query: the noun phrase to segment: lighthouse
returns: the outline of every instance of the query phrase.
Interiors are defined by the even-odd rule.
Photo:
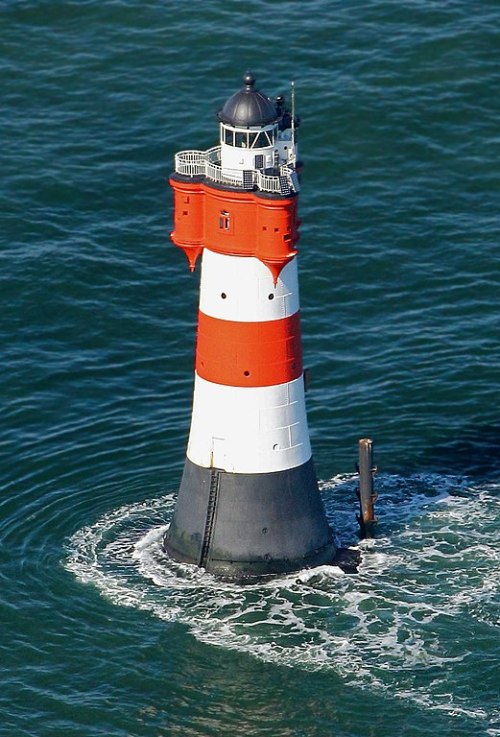
[[[185,252],[191,272],[200,260],[201,272],[192,416],[185,464],[173,518],[164,540],[164,549],[174,560],[195,564],[217,575],[238,578],[282,573],[332,562],[335,551],[332,531],[327,522],[314,471],[305,407],[297,265],[299,179],[294,105],[289,110],[282,95],[272,100],[257,89],[253,75],[246,73],[243,87],[229,98],[217,115],[220,135],[218,144],[210,149],[182,151],[175,156],[175,171],[169,180],[174,192],[174,244]]]

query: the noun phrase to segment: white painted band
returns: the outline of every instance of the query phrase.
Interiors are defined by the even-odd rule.
[[[295,314],[299,309],[299,297],[296,259],[293,259],[282,269],[275,288],[272,275],[268,267],[256,258],[224,255],[213,252],[205,248],[203,254],[200,289],[200,310],[205,314],[212,317],[239,322],[258,322],[276,320]]]
[[[284,470],[298,466],[309,460],[311,452],[305,405],[303,377],[284,384],[268,387],[246,388],[224,386],[209,382],[195,375],[195,385],[191,428],[187,453],[189,459],[199,466],[221,468],[229,472],[242,473],[264,473]]]

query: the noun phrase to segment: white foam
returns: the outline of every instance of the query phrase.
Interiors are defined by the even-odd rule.
[[[458,478],[421,475],[404,479],[395,476],[379,477],[379,499],[377,507],[381,537],[360,543],[363,559],[358,575],[346,575],[337,567],[325,566],[243,586],[220,581],[196,567],[172,562],[162,550],[162,540],[175,503],[173,495],[121,507],[79,531],[69,541],[66,565],[82,582],[95,584],[110,601],[150,612],[165,621],[180,621],[202,642],[246,652],[267,661],[292,667],[335,670],[348,684],[387,691],[402,698],[411,698],[426,707],[485,718],[473,705],[462,701],[459,709],[441,687],[444,672],[458,680],[466,670],[455,665],[475,659],[471,622],[488,632],[496,620],[495,597],[499,580],[498,528],[494,490],[467,486]],[[355,514],[355,501],[348,495],[355,478],[342,477],[322,484],[329,515],[342,518]],[[477,678],[482,665],[478,660],[473,669]],[[418,681],[421,673],[426,672],[425,687]]]

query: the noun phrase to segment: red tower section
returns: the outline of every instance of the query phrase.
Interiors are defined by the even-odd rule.
[[[297,254],[296,245],[299,238],[298,230],[300,223],[297,214],[297,198],[293,196],[275,198],[269,193],[222,189],[206,182],[189,180],[175,173],[169,180],[174,192],[174,230],[171,234],[172,241],[186,253],[191,271],[195,268],[196,262],[204,246],[215,252],[236,256],[256,257],[270,269],[275,283],[285,264]]]

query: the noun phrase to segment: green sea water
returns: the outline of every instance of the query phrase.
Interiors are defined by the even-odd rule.
[[[499,654],[499,539],[500,439],[499,402],[500,9],[491,1],[326,2],[209,0],[187,4],[156,0],[4,0],[0,5],[1,154],[0,315],[0,735],[8,737],[228,737],[236,735],[286,737],[460,737],[500,735]],[[243,587],[218,581],[197,569],[173,564],[161,551],[161,538],[170,521],[182,469],[190,420],[198,280],[169,239],[173,214],[168,179],[177,150],[210,148],[218,139],[216,113],[249,68],[266,94],[288,93],[294,80],[304,166],[299,263],[304,357],[312,378],[307,404],[314,457],[327,512],[340,544],[359,546],[363,562],[354,576],[329,566]],[[358,437],[375,439],[378,531],[374,540],[357,540],[355,464]]]

